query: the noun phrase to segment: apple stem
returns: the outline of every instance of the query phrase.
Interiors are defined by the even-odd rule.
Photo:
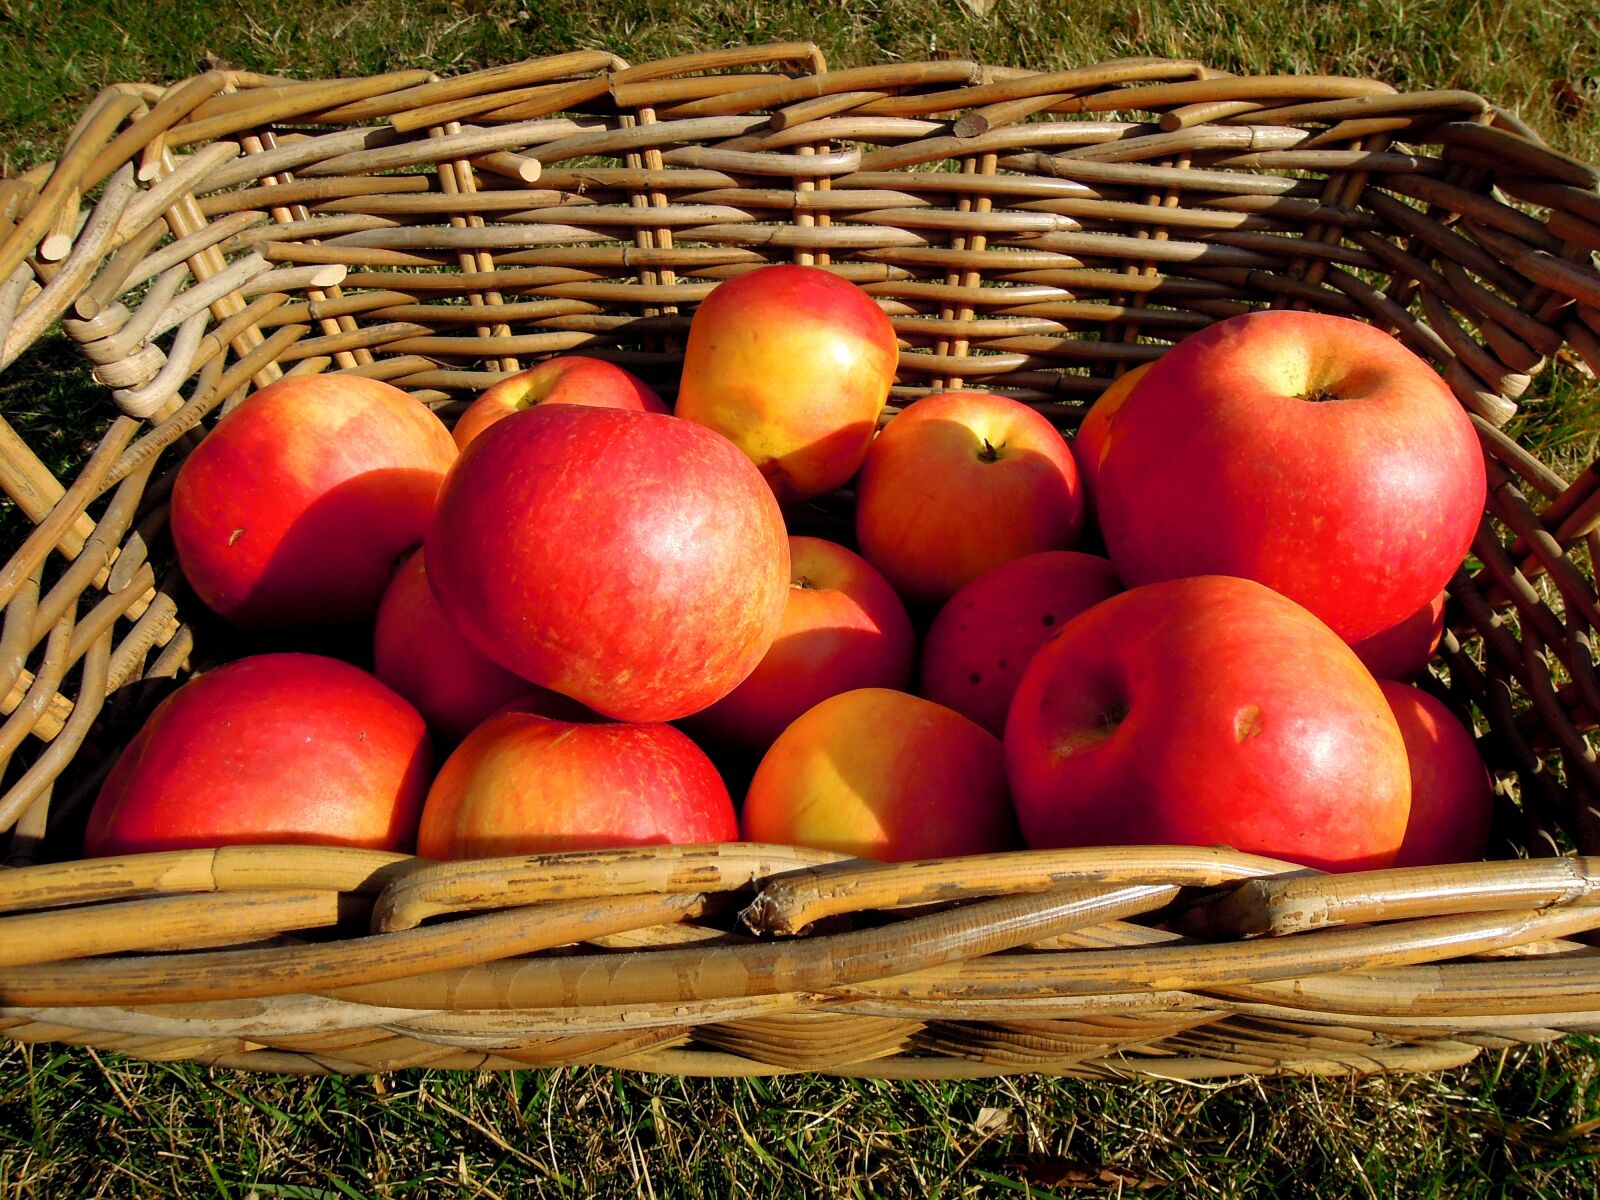
[[[983,440],[983,447],[978,453],[979,460],[985,462],[996,462],[1000,457],[1000,451],[1004,446],[1003,442],[997,448],[986,436]]]
[[[815,586],[808,577],[802,575],[796,577],[791,580],[791,586],[805,590],[815,590]]]
[[[1337,394],[1326,388],[1318,388],[1297,397],[1308,402],[1318,403],[1336,400],[1340,398]]]

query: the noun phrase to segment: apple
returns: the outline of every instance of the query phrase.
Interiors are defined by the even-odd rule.
[[[1422,673],[1441,641],[1444,626],[1445,592],[1439,592],[1425,605],[1397,624],[1354,644],[1352,648],[1374,676],[1382,680],[1410,681]]]
[[[999,739],[961,715],[925,699],[888,689],[866,688],[835,695],[806,712],[781,733],[758,765],[744,803],[742,828],[746,840],[823,849],[881,861],[901,861],[992,852],[1018,848],[1017,828],[1006,788],[1003,751]]]
[[[919,694],[971,719],[998,736],[1002,736],[1011,700],[1025,667],[1039,648],[1077,615],[1122,590],[1111,563],[1104,558],[1072,551],[1047,551],[1003,563],[964,586],[937,613],[922,644]]]
[[[1406,833],[1410,787],[1404,742],[1382,691],[1348,646],[1305,609],[1256,582],[1227,576],[1202,576],[1147,585],[1108,599],[1073,620],[1035,655],[1017,688],[1005,730],[1007,773],[1024,837],[1035,848],[1121,844],[1225,845],[1330,871],[1389,867]]]
[[[983,392],[944,392],[920,398],[891,420],[872,444],[857,485],[856,531],[860,550],[910,603],[941,603],[968,582],[1005,562],[1038,552],[1071,548],[1081,532],[1084,516],[1082,492],[1073,458],[1061,435],[1046,418],[1015,399]]]
[[[1115,420],[1128,398],[1153,364],[1144,363],[1128,371],[1108,385],[1083,417],[1071,446],[1085,498],[1086,511],[1092,516],[1095,512],[1099,467]]]
[[[288,376],[255,393],[224,418],[184,460],[173,487],[170,522],[180,566],[200,600],[230,622],[253,626],[340,624],[372,616],[398,557],[421,541],[444,478],[457,455],[448,430],[430,410],[389,384],[352,375]]]
[[[817,267],[782,264],[759,268],[719,284],[699,306],[691,323],[675,410],[679,417],[708,426],[732,440],[756,463],[780,500],[791,502],[837,490],[859,470],[899,365],[897,341],[888,316],[861,288]]]
[[[418,837],[418,854],[443,861],[659,843],[718,843],[738,840],[737,820],[729,793],[708,757],[683,733],[665,724],[574,723],[513,709],[497,714],[473,731],[447,759],[427,796]]]
[[[1407,684],[1385,680],[1378,683],[1396,719],[1407,749],[1413,802],[1406,832],[1394,865],[1421,866],[1475,861],[1484,858],[1488,844],[1493,808],[1493,782],[1478,753],[1474,736],[1444,703],[1433,696]]]
[[[789,537],[791,572],[787,602],[777,637],[753,673],[725,697],[690,719],[693,730],[723,743],[763,751],[795,718],[832,695],[862,687],[906,688],[910,683],[916,648],[915,634],[903,604],[883,576],[861,557],[840,545],[814,537]]]
[[[429,586],[423,552],[419,550],[398,568],[379,605],[374,633],[374,672],[380,680],[414,705],[434,730],[452,741],[464,736],[491,714],[527,694],[534,686],[486,657],[465,639],[439,605]]]
[[[559,356],[498,381],[478,396],[459,417],[452,431],[457,447],[462,450],[486,428],[505,417],[541,403],[571,403],[667,414],[668,408],[648,385],[626,370],[607,361],[579,355]]]
[[[425,544],[429,582],[442,607],[470,643],[506,669],[615,719],[642,722],[674,720],[701,710],[730,692],[754,670],[778,633],[789,590],[788,544],[782,513],[759,471],[732,443],[709,429],[668,415],[575,405],[540,405],[497,422],[471,443],[446,481]]]
[[[187,683],[159,704],[121,755],[102,786],[88,820],[83,853],[91,857],[244,844],[320,844],[402,851],[411,848],[431,773],[430,750],[424,720],[410,704],[367,673],[348,663],[315,655],[286,653],[253,656],[208,671]]]
[[[1101,523],[1110,557],[1129,586],[1187,576],[1227,573],[1260,581],[1308,608],[1349,643],[1359,642],[1408,618],[1442,590],[1471,545],[1486,503],[1484,458],[1469,418],[1435,371],[1391,336],[1358,320],[1280,309],[1235,316],[1190,337],[1158,359],[1122,408],[1098,470]]]

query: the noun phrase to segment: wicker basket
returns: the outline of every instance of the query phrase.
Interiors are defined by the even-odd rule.
[[[1494,1047],[1600,1028],[1599,885],[1600,817],[1595,649],[1600,466],[1569,483],[1501,432],[1534,371],[1553,357],[1600,370],[1600,202],[1594,170],[1549,150],[1511,115],[1466,92],[1402,93],[1367,79],[1231,76],[1188,62],[1136,58],[1052,75],[945,60],[828,72],[812,45],[725,50],[637,66],[585,51],[442,80],[422,71],[317,83],[217,70],[170,87],[114,86],[94,100],[59,161],[0,184],[0,368],[9,369],[61,319],[120,412],[65,487],[9,425],[0,424],[0,482],[35,527],[2,571],[0,847],[17,866],[0,877],[0,1035],[268,1071],[370,1072],[415,1065],[493,1069],[588,1062],[703,1075],[822,1071],[884,1078],[1039,1072],[1098,1077],[1443,1069]],[[336,370],[389,380],[442,409],[537,356],[580,348],[622,361],[670,396],[690,309],[720,280],[773,260],[814,262],[861,284],[886,307],[904,344],[895,400],[962,383],[1016,394],[1068,428],[1107,381],[1209,321],[1265,304],[1357,315],[1391,331],[1438,366],[1479,428],[1492,486],[1473,560],[1455,578],[1434,687],[1477,715],[1483,755],[1499,778],[1498,862],[1328,877],[1222,849],[1116,848],[886,867],[776,847],[659,848],[449,865],[362,851],[244,848],[68,862],[85,802],[142,716],[186,672],[249,649],[200,610],[173,570],[164,503],[174,470],[210,418],[280,375]],[[823,528],[849,514],[845,494],[809,514]]]

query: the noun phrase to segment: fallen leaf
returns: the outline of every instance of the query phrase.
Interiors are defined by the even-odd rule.
[[[1154,1176],[1144,1176],[1123,1167],[1043,1156],[1030,1156],[1016,1161],[1013,1165],[1027,1182],[1045,1188],[1116,1188],[1125,1191],[1147,1191],[1166,1186],[1169,1181]]]
[[[974,1124],[975,1131],[982,1136],[993,1136],[1010,1131],[1012,1124],[1013,1114],[1011,1109],[981,1108]]]
[[[1552,103],[1559,115],[1565,119],[1572,120],[1582,116],[1589,106],[1590,100],[1578,86],[1571,80],[1563,78],[1552,79],[1549,85]]]

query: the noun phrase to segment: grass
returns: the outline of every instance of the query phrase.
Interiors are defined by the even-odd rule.
[[[810,1076],[734,1082],[575,1069],[495,1075],[410,1071],[386,1077],[299,1080],[243,1076],[178,1064],[144,1064],[56,1046],[0,1050],[0,1198],[109,1195],[348,1197],[681,1196],[1051,1196],[1116,1193],[1168,1197],[1456,1197],[1509,1195],[1571,1200],[1600,1193],[1600,1077],[1592,1039],[1574,1039],[1565,1046],[1486,1055],[1481,1065],[1436,1077],[1101,1086],[1040,1078],[952,1084],[891,1084]]]
[[[493,0],[357,0],[350,4],[314,5],[298,0],[191,0],[9,0],[0,6],[0,43],[9,46],[9,69],[0,80],[0,146],[12,168],[51,156],[84,104],[100,86],[121,79],[172,80],[193,73],[208,53],[249,69],[311,77],[364,74],[421,64],[448,73],[575,47],[604,47],[634,62],[721,45],[805,38],[817,42],[835,67],[956,53],[995,63],[1058,68],[1129,54],[1188,56],[1240,73],[1285,71],[1371,75],[1410,87],[1462,87],[1514,108],[1556,146],[1592,162],[1600,160],[1600,34],[1591,0],[1352,0],[1341,4],[1311,0],[1105,0],[1090,4],[1000,0],[980,19],[957,0]],[[1552,89],[1560,80],[1569,85],[1561,104]]]
[[[1470,1067],[1430,1077],[1095,1085],[1045,1078],[897,1085],[809,1076],[747,1081],[701,1081],[589,1069],[486,1076],[413,1070],[377,1080],[255,1077],[179,1064],[151,1064],[81,1049],[0,1043],[0,1200],[60,1196],[389,1197],[571,1195],[1079,1196],[1579,1197],[1600,1195],[1600,1063],[1591,1037],[1485,1054]],[[1467,87],[1516,110],[1558,148],[1600,163],[1600,37],[1591,0],[1367,0],[1197,0],[1030,4],[1001,0],[981,19],[955,0],[646,0],[370,0],[319,6],[300,1],[6,0],[0,3],[0,38],[11,68],[0,76],[0,171],[53,157],[87,99],[114,79],[179,79],[216,57],[245,68],[315,77],[427,65],[444,74],[579,46],[602,46],[635,61],[724,44],[809,37],[839,66],[947,52],[1050,69],[1126,54],[1189,56],[1239,72],[1290,71],[1374,75],[1413,87]],[[0,380],[0,411],[55,467],[80,459],[106,409],[61,342],[45,342]],[[1583,464],[1600,451],[1600,400],[1592,381],[1561,367],[1536,379],[1517,424],[1519,436],[1548,457]],[[26,526],[11,513],[0,534],[9,550]]]

